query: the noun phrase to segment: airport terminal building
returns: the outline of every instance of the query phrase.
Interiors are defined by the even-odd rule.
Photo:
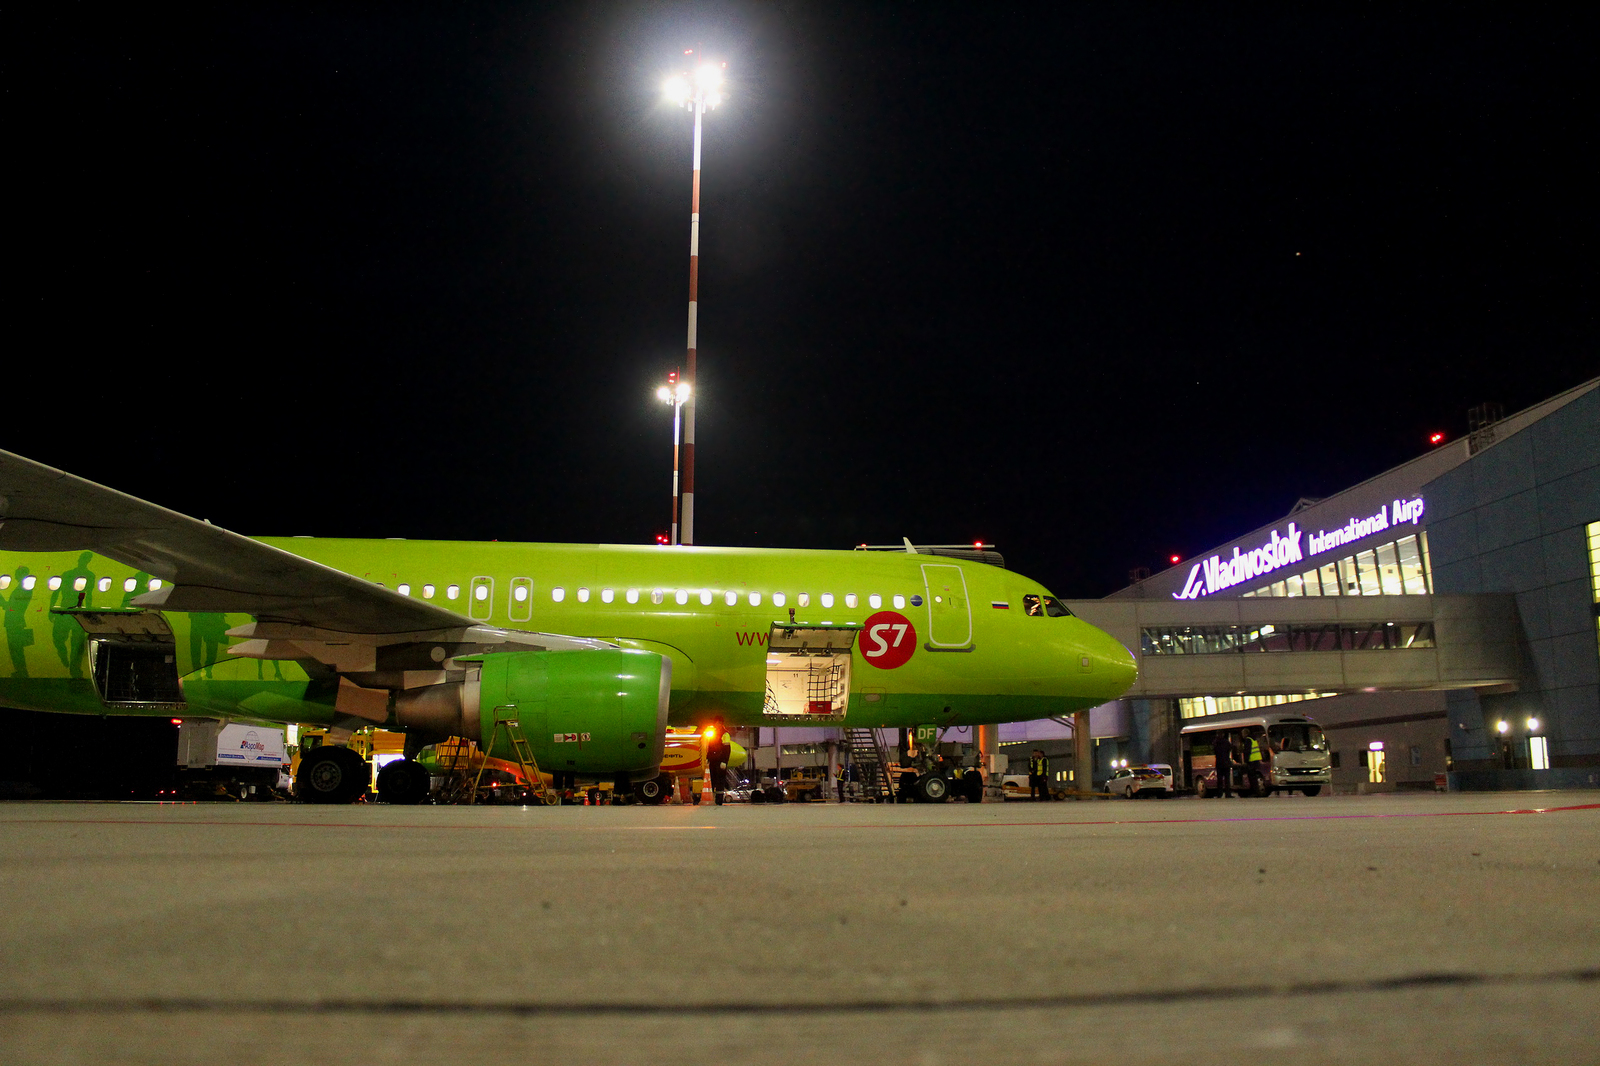
[[[1141,677],[1127,698],[1101,715],[1115,738],[1095,728],[1098,744],[1135,761],[1176,761],[1178,730],[1194,721],[1269,707],[1308,714],[1324,725],[1336,762],[1336,790],[1433,787],[1437,775],[1459,788],[1593,787],[1600,782],[1600,382],[1599,377],[1508,418],[1480,408],[1470,434],[1323,500],[1303,499],[1283,518],[1130,585],[1102,601],[1071,601],[1072,610],[1121,639],[1137,656]]]

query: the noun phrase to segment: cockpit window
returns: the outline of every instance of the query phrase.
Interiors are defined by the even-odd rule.
[[[1063,603],[1054,597],[1031,594],[1026,594],[1022,597],[1024,614],[1028,616],[1071,617],[1072,613]]]

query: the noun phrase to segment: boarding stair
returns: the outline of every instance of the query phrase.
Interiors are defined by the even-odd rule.
[[[477,788],[488,765],[487,755],[494,750],[502,729],[510,745],[515,759],[522,773],[526,787],[538,803],[545,805],[557,805],[560,799],[555,790],[547,786],[540,771],[530,745],[523,734],[513,706],[495,708],[495,719],[493,729],[488,739],[484,760],[479,767],[472,792],[474,799],[477,794]],[[510,715],[502,715],[501,711],[510,711]]]
[[[888,755],[875,729],[851,727],[845,730],[850,760],[857,769],[864,800],[874,802],[895,802],[894,784],[890,777]]]

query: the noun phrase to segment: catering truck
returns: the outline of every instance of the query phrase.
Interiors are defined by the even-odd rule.
[[[265,800],[273,797],[287,763],[284,727],[196,718],[180,719],[177,760],[183,794]]]

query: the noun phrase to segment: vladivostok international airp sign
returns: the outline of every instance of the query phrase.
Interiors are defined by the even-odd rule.
[[[869,664],[880,669],[893,669],[903,665],[910,659],[917,645],[917,638],[914,626],[906,617],[894,611],[881,611],[872,615],[864,622],[858,643],[858,647],[864,660]]]

